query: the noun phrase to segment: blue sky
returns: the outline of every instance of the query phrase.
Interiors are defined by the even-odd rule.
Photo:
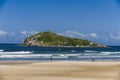
[[[120,45],[120,0],[0,0],[0,43],[21,43],[22,41],[26,36],[34,34],[38,32],[48,31],[52,31],[61,35],[73,37],[81,38],[90,40],[95,42],[104,44],[109,45]]]

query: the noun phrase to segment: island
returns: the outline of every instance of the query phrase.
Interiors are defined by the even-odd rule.
[[[29,36],[23,41],[22,45],[27,46],[36,46],[51,47],[107,47],[104,45],[95,43],[91,41],[82,39],[76,38],[67,37],[59,35],[50,31],[45,31],[47,32],[41,32],[34,35]]]

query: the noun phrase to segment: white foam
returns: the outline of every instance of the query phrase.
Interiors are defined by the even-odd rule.
[[[78,56],[78,58],[120,58],[120,56]]]
[[[77,54],[31,54],[34,52],[28,51],[18,51],[14,52],[16,51],[12,52],[1,52],[5,50],[1,50],[0,53],[0,58],[52,58],[50,57],[57,58],[67,58],[71,57],[82,58],[107,58],[105,57],[109,58],[113,57],[120,58],[120,55],[109,55],[112,54],[120,54],[120,52],[103,52],[92,54],[93,53],[89,54],[91,53]],[[88,52],[97,52],[95,51],[85,51]]]
[[[45,55],[43,56],[44,55],[33,54],[27,55],[23,54],[25,55],[1,55],[0,58],[31,58],[44,57],[44,58],[51,57],[49,55]]]
[[[22,51],[10,52],[1,52],[0,50],[0,55],[5,55],[9,54],[14,55],[12,54],[16,55],[15,54],[17,55],[22,54],[29,54],[33,52],[27,51]]]
[[[85,50],[84,52],[90,53],[97,52],[99,51],[89,50]]]
[[[71,50],[71,52],[77,52],[75,50]]]
[[[66,54],[66,56],[80,56],[82,54]]]
[[[0,50],[0,52],[3,52],[5,50]]]
[[[86,53],[83,55],[87,56],[96,55],[94,54],[88,54]]]
[[[90,55],[92,56],[88,55],[82,56],[83,55],[75,54],[64,54],[66,55],[60,54],[56,54],[58,55],[52,54],[31,54],[27,55],[29,54],[16,55],[12,55],[6,54],[8,55],[0,55],[0,58],[52,58],[50,57],[57,58],[66,58],[70,57],[83,58],[116,58],[114,57],[119,58],[120,58],[120,56],[117,55],[115,56],[99,55],[98,57],[98,55],[94,56],[96,55]]]
[[[68,56],[61,54],[56,54],[58,55],[52,54],[28,54],[30,55],[26,54],[19,55],[9,54],[4,54],[6,55],[1,55],[0,58],[52,58],[50,57],[57,58],[67,58]]]
[[[120,52],[102,52],[100,53],[108,55],[113,54],[120,54]]]
[[[52,56],[52,58],[68,58],[68,56]]]

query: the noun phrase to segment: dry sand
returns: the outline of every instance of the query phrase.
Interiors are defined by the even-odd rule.
[[[120,80],[120,62],[92,62],[88,61],[84,62],[78,61],[56,61],[50,62],[50,61],[48,62],[34,62],[30,63],[20,62],[2,62],[0,64],[0,80]]]

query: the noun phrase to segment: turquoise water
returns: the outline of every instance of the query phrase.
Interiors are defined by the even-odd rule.
[[[0,44],[0,60],[120,60],[120,46],[110,46],[106,48],[83,48],[71,47],[65,48],[67,47],[30,47],[22,46],[18,44]]]

